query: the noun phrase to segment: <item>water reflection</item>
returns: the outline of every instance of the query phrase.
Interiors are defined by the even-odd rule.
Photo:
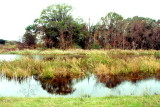
[[[120,78],[118,77],[120,76],[116,76],[104,75],[97,75],[98,82],[103,83],[106,87],[111,88],[113,88],[120,84],[123,80]]]
[[[119,96],[120,94],[120,96],[123,95],[149,95],[160,94],[160,81],[155,79],[148,79],[146,80],[141,80],[135,83],[130,82],[128,81],[124,81],[119,85],[111,90],[111,95]]]
[[[26,79],[24,79],[19,83],[17,80],[13,79],[7,80],[9,79],[4,76],[0,76],[0,96],[5,96],[24,97],[74,97],[91,96],[99,97],[106,96],[115,95],[113,96],[130,95],[146,95],[160,94],[160,81],[154,78],[150,78],[150,79],[135,81],[137,82],[132,82],[127,80],[119,81],[117,82],[116,78],[107,80],[109,82],[104,84],[104,81],[101,82],[97,76],[91,75],[89,78],[87,77],[80,81],[81,80],[71,79],[66,79],[64,78],[43,80],[39,79],[38,80],[33,77],[30,77]],[[112,82],[116,82],[114,83],[112,85]]]
[[[4,76],[0,76],[0,94],[1,98],[2,96],[6,97],[4,96],[9,97],[9,96],[20,97],[26,97],[41,96],[41,95],[46,96],[50,96],[46,91],[41,88],[41,83],[37,81],[32,77],[30,77],[26,79],[22,79],[20,82],[15,79],[10,79],[10,80]]]
[[[71,78],[66,78],[62,77],[64,78],[60,78],[46,79],[40,79],[40,83],[41,83],[43,89],[46,90],[47,90],[48,93],[54,94],[65,95],[73,93],[75,90],[73,88],[73,83]]]
[[[160,80],[160,73],[159,73],[155,76],[156,75],[151,76],[153,75],[146,75],[148,74],[144,75],[140,73],[133,73],[135,74],[121,75],[96,75],[97,80],[98,84],[99,82],[104,84],[106,87],[111,88],[117,87],[118,85],[125,81],[131,81],[133,83],[139,82],[141,80],[145,80],[149,78],[153,78],[159,80]]]

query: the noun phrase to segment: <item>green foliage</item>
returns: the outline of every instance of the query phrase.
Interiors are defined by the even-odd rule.
[[[1,44],[5,45],[6,41],[2,39],[0,39],[0,44]]]
[[[30,25],[25,28],[26,31],[32,31],[33,32],[35,30],[36,26],[35,24],[31,25]]]
[[[70,19],[71,21],[72,19],[71,12],[72,8],[71,6],[64,4],[59,4],[57,5],[51,5],[46,8],[48,9],[44,9],[42,12],[40,17],[38,21],[39,23],[48,27],[52,27],[52,26],[56,27],[60,29],[66,29],[66,25]]]
[[[38,25],[40,29],[39,30],[44,32],[45,34],[44,38],[43,38],[47,47],[51,48],[52,47],[61,48],[63,49],[71,47],[75,43],[81,46],[82,47],[84,40],[85,42],[85,37],[89,35],[86,25],[81,18],[74,19],[71,14],[72,8],[72,7],[66,4],[58,4],[56,5],[52,5],[47,7],[47,9],[44,9],[41,14],[40,18],[35,21]]]
[[[102,47],[98,44],[93,44],[92,47],[92,49],[100,49]]]
[[[23,43],[27,46],[32,46],[36,45],[36,35],[35,35],[30,32],[26,32],[23,36]]]
[[[111,48],[115,49],[119,48],[120,49],[156,49],[156,50],[160,49],[160,22],[150,18],[135,16],[131,18],[124,19],[121,15],[114,12],[110,12],[105,16],[101,18],[97,25],[93,25],[87,24],[84,22],[82,18],[78,18],[74,19],[71,13],[72,13],[72,6],[65,4],[55,4],[49,6],[41,12],[41,14],[39,18],[35,19],[34,24],[27,27],[26,28],[26,34],[30,33],[32,35],[27,35],[30,36],[34,36],[35,34],[35,37],[40,34],[42,36],[41,41],[43,41],[41,46],[45,47],[44,46],[44,45],[48,48],[53,48],[68,49],[72,48],[74,44],[80,45],[79,46],[83,49],[92,49],[90,48],[97,49],[103,48],[106,49],[111,49]],[[31,41],[34,39],[32,38],[26,41]],[[28,37],[24,37],[24,39],[26,38]]]
[[[101,18],[102,24],[103,25],[107,28],[112,27],[116,28],[116,26],[119,22],[123,20],[123,17],[120,15],[114,12],[111,12],[109,13],[104,17]]]

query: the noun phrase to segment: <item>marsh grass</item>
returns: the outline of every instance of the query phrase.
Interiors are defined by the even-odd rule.
[[[160,64],[157,59],[152,56],[146,57],[148,56],[141,56],[139,57],[130,58],[124,59],[109,59],[108,58],[107,63],[101,64],[103,63],[99,63],[99,65],[95,68],[95,72],[98,74],[113,74],[111,75],[125,74],[141,72],[145,74],[146,73],[156,74],[159,70],[160,72]]]
[[[56,56],[52,59],[48,60],[37,60],[29,58],[18,59],[13,61],[1,61],[0,64],[0,72],[10,77],[27,77],[33,75],[37,75],[42,78],[51,78],[59,76],[64,77],[69,76],[75,78],[88,75],[89,73],[93,73],[97,75],[105,75],[109,74],[114,75],[125,75],[133,73],[150,74],[157,74],[160,70],[160,60],[155,57],[155,55],[159,55],[160,51],[152,50],[82,50],[78,49],[74,50],[59,50],[53,49],[55,50],[43,50],[45,51],[37,50],[31,50],[15,51],[11,51],[8,53],[17,54],[22,54],[26,55],[35,54],[42,54],[40,55],[47,54],[53,55]],[[64,55],[68,56],[83,55],[83,57],[67,57],[63,57]],[[55,57],[58,56],[60,57]]]
[[[7,45],[9,44],[5,45],[1,45],[0,43],[0,54],[3,53],[4,53],[17,50],[17,45]]]
[[[59,76],[64,77],[68,76],[68,75],[72,77],[77,77],[84,76],[87,71],[86,67],[83,67],[83,61],[80,61],[83,59],[77,59],[79,60],[72,58],[74,59],[67,60],[57,59],[50,61],[40,60],[36,60],[28,58],[24,58],[22,59],[11,61],[10,62],[4,61],[0,62],[0,70],[1,74],[5,74],[9,77],[22,77],[26,76],[37,75],[42,78],[50,78]]]
[[[15,49],[13,50],[6,51],[8,50],[4,51],[6,52],[2,52],[0,53],[7,54],[18,54],[29,55],[33,55],[37,54],[38,55],[40,54],[45,55],[56,54],[65,55],[63,54],[67,55],[71,54],[72,55],[78,55],[76,54],[81,55],[79,54],[85,55],[98,54],[109,54],[110,56],[110,54],[114,55],[112,54],[117,55],[155,55],[159,56],[160,55],[160,51],[156,50],[126,50],[114,49],[106,50],[100,49],[98,50],[94,49],[90,50],[74,49],[63,50],[57,49],[51,49],[43,50],[33,49],[35,50],[30,49],[26,49],[22,50]]]

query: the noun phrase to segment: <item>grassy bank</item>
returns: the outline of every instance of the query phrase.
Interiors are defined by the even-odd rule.
[[[0,106],[3,107],[107,107],[128,107],[159,107],[160,105],[160,96],[155,95],[153,96],[131,96],[113,97],[104,97],[98,98],[94,97],[88,98],[11,98],[13,97],[6,98],[4,97],[0,98]]]
[[[90,73],[93,73],[97,75],[125,75],[133,73],[139,73],[144,75],[149,74],[155,74],[160,73],[160,60],[156,58],[156,56],[159,52],[159,51],[152,50],[148,51],[137,50],[139,51],[131,50],[132,51],[126,50],[106,50],[108,51],[100,50],[69,50],[65,51],[59,50],[48,50],[40,52],[39,51],[40,54],[44,53],[45,54],[54,53],[53,57],[45,58],[41,60],[37,60],[29,58],[25,58],[12,61],[1,61],[0,64],[0,73],[2,73],[10,77],[25,77],[33,75],[37,75],[41,78],[51,78],[59,76],[62,77],[68,77],[75,78],[79,77],[84,76]],[[20,51],[22,52],[18,54],[35,54],[39,52],[36,50],[26,50],[29,52]],[[17,51],[14,52],[17,53]],[[65,57],[63,56],[66,55]]]
[[[0,53],[6,53],[7,52],[14,51],[18,50],[17,45],[12,45],[6,44],[8,45],[1,45],[0,43]]]
[[[74,58],[68,59],[58,58],[58,57],[53,60],[36,60],[28,58],[21,59],[12,61],[4,61],[0,62],[0,73],[3,74],[7,75],[9,77],[25,77],[33,75],[37,75],[42,78],[46,78],[59,77],[57,76],[64,77],[69,77],[73,78],[78,77],[85,76],[90,73],[93,73],[97,75],[108,75],[106,74],[113,75],[126,75],[132,73],[140,73],[144,75],[147,74],[156,74],[160,72],[160,61],[155,58],[151,56],[149,57],[143,56],[131,58],[130,57],[120,58],[116,58],[109,56],[96,55],[88,58],[82,58],[78,59]]]
[[[28,55],[50,55],[54,54],[65,55],[71,54],[72,55],[89,55],[94,53],[101,54],[111,54],[118,55],[116,54],[129,55],[155,55],[160,56],[160,51],[156,50],[122,50],[118,49],[102,50],[104,49],[96,50],[89,50],[75,49],[63,50],[55,49],[39,50],[33,49],[35,50],[27,49],[22,50],[14,49],[16,50],[0,51],[0,54],[13,54]]]

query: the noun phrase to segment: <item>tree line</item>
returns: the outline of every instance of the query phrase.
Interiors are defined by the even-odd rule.
[[[106,49],[154,49],[160,49],[160,20],[157,21],[153,19],[149,18],[140,17],[136,16],[132,18],[129,18],[125,19],[120,15],[114,12],[109,12],[106,16],[101,18],[99,22],[95,25],[90,25],[83,21],[83,19],[79,18],[74,19],[71,13],[72,9],[72,7],[66,4],[58,4],[56,5],[51,5],[42,11],[40,17],[36,19],[35,20],[33,24],[26,27],[26,31],[24,35],[23,36],[23,44],[25,44],[25,46],[32,47],[37,47],[58,48],[62,49],[75,48],[90,49],[94,48],[99,49],[101,48]]]
[[[6,41],[2,39],[0,39],[0,45],[5,45]]]

